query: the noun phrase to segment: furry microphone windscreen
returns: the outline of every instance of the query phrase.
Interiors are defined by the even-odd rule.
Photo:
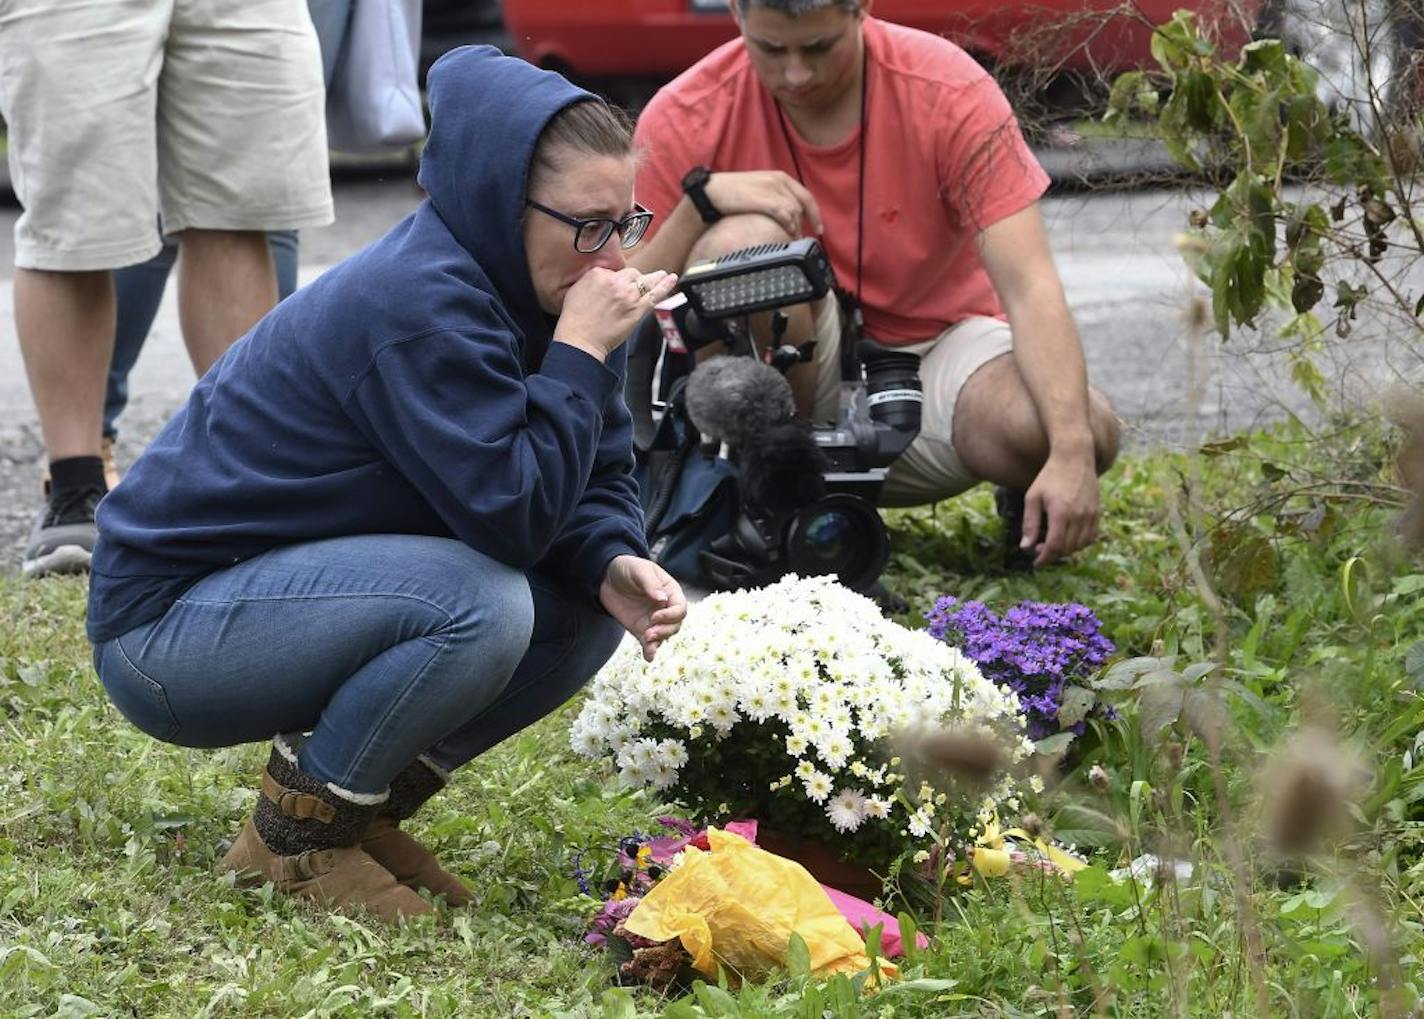
[[[791,420],[794,414],[794,401],[787,380],[775,369],[751,357],[719,356],[705,361],[693,371],[686,386],[686,408],[693,425],[705,435],[720,440],[737,449],[756,444],[771,426]]]
[[[777,513],[792,512],[820,498],[825,490],[823,472],[828,465],[808,426],[794,419],[794,399],[785,377],[775,369],[750,357],[718,356],[699,365],[688,380],[686,395],[687,414],[699,432],[727,443],[736,451],[742,501],[755,511]]]

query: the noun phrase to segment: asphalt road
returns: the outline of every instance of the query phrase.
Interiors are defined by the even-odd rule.
[[[1225,345],[1210,332],[1193,340],[1184,313],[1207,292],[1185,268],[1174,244],[1190,210],[1203,204],[1203,194],[1187,190],[1143,190],[1106,193],[1071,193],[1048,197],[1042,205],[1064,285],[1083,338],[1093,383],[1111,399],[1125,421],[1128,447],[1138,449],[1194,443],[1207,433],[1223,433],[1311,410],[1290,379],[1276,340],[1264,334],[1235,336]],[[38,500],[42,447],[13,326],[12,229],[17,210],[0,207],[0,569],[15,568]],[[379,236],[414,207],[420,198],[408,174],[394,179],[345,181],[336,187],[337,221],[333,226],[303,233],[302,278],[307,281]],[[193,380],[178,330],[174,287],[170,287],[153,333],[132,379],[132,399],[121,424],[119,463],[129,462],[184,398]],[[1333,345],[1328,365],[1336,405],[1365,405],[1384,382],[1416,371],[1418,362],[1408,343],[1389,339],[1383,327],[1372,331],[1366,322],[1347,343]]]

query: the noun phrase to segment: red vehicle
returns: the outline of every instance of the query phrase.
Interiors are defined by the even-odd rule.
[[[1196,9],[1204,25],[1213,28],[1229,51],[1247,42],[1262,5],[1261,0],[1138,0],[1130,5],[1111,0],[875,0],[874,16],[948,37],[984,63],[996,67],[1110,74],[1152,65],[1150,51],[1151,25],[1168,22],[1176,10]],[[527,60],[586,80],[640,78],[666,82],[737,33],[726,0],[504,0],[505,24],[517,52]]]

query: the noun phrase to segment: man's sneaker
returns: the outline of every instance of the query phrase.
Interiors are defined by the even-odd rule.
[[[998,485],[995,490],[995,508],[1003,524],[1002,545],[1005,568],[1012,571],[1024,571],[1032,569],[1035,554],[1020,547],[1023,537],[1026,491]]]
[[[95,509],[105,492],[96,486],[72,490],[52,491],[37,516],[22,563],[22,573],[24,577],[36,578],[50,574],[81,573],[89,569],[93,548],[96,540]]]

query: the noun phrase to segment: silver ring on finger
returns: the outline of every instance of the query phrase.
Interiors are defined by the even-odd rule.
[[[640,275],[633,281],[639,292],[640,298],[646,298],[650,292],[648,287]]]

